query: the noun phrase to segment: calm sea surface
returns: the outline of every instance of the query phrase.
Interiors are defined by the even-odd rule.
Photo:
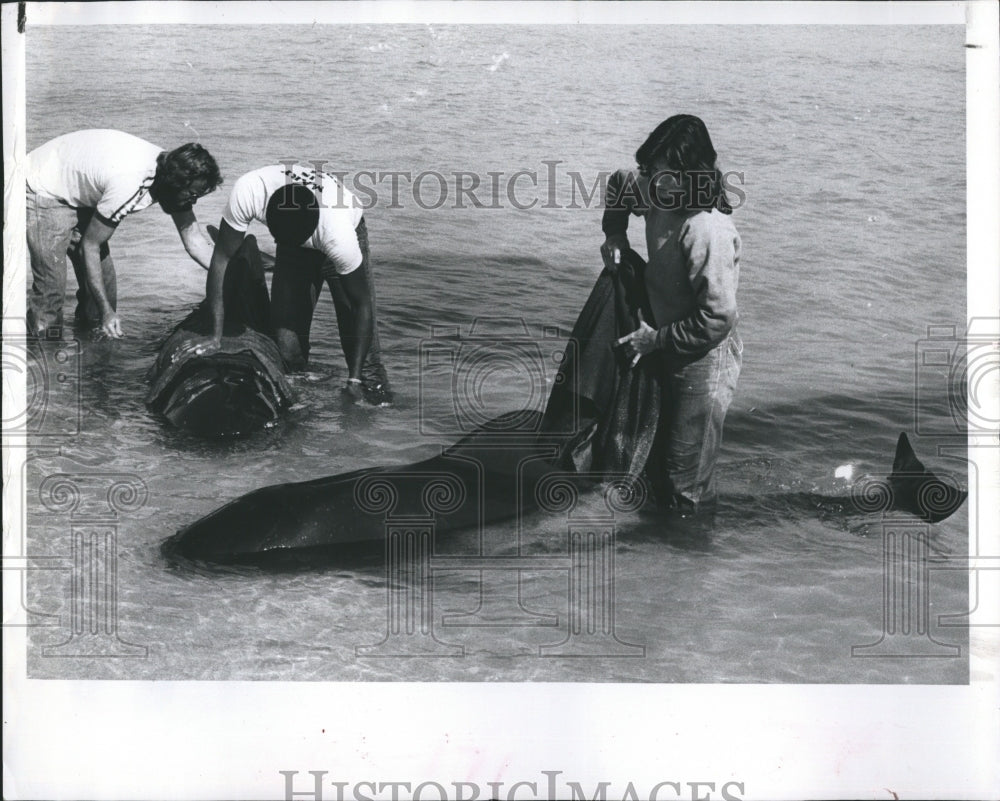
[[[968,508],[932,529],[929,548],[930,633],[918,635],[925,655],[961,654],[960,658],[860,658],[850,648],[879,641],[883,627],[882,528],[878,519],[795,503],[794,492],[850,493],[835,469],[851,464],[854,476],[887,473],[901,429],[931,466],[966,481],[965,460],[936,455],[939,440],[916,435],[915,409],[946,425],[948,378],[931,374],[915,400],[915,354],[930,325],[963,325],[965,318],[964,30],[957,27],[454,27],[436,26],[29,28],[27,148],[75,128],[118,127],[168,148],[198,139],[218,158],[227,184],[196,206],[200,220],[217,224],[230,186],[244,171],[285,158],[322,160],[334,171],[471,172],[483,177],[477,196],[490,208],[456,207],[454,177],[439,209],[437,180],[423,181],[423,209],[403,178],[396,203],[385,180],[367,217],[376,267],[381,338],[399,403],[389,410],[348,408],[338,394],[345,372],[330,300],[323,298],[313,327],[314,371],[294,379],[300,402],[284,422],[247,440],[218,444],[197,442],[152,419],[143,407],[144,376],[164,335],[203,297],[204,273],[186,257],[169,219],[155,208],[129,218],[113,238],[125,340],[83,344],[81,433],[37,440],[28,472],[29,548],[34,556],[69,557],[71,519],[40,505],[39,486],[52,472],[99,472],[142,479],[147,499],[117,522],[117,637],[148,649],[146,658],[55,659],[42,652],[68,638],[71,571],[32,574],[28,604],[61,625],[31,632],[28,670],[33,677],[219,679],[744,682],[965,682],[969,676],[964,629],[939,625],[939,617],[968,610],[968,573],[954,567],[967,552]],[[613,596],[616,635],[625,655],[568,659],[543,648],[566,640],[569,606],[566,571],[493,572],[436,571],[431,618],[436,638],[465,652],[452,659],[372,659],[355,652],[386,637],[387,589],[381,569],[320,568],[300,573],[205,574],[168,567],[159,553],[161,540],[225,502],[259,486],[426,458],[456,438],[448,432],[452,393],[449,375],[419,372],[421,347],[439,325],[467,332],[478,317],[500,340],[521,328],[557,353],[599,271],[600,207],[570,208],[573,172],[592,184],[599,171],[631,165],[633,151],[660,119],[681,111],[701,115],[712,133],[723,169],[741,173],[745,201],[733,217],[745,243],[739,297],[745,363],[721,455],[723,508],[709,537],[681,536],[635,516],[618,519]],[[498,375],[484,378],[482,407],[495,413],[543,403],[547,388]],[[520,533],[525,552],[549,551],[565,532],[566,519],[538,518]],[[518,602],[522,625],[470,626],[482,597]],[[515,184],[520,209],[490,189],[488,172],[535,171]],[[73,408],[70,392],[51,401],[56,416]],[[500,525],[487,532],[495,541],[514,534]],[[555,325],[563,339],[541,337]],[[641,220],[631,238],[642,247]]]

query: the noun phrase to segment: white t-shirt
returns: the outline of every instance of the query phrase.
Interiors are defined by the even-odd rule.
[[[155,176],[157,157],[164,149],[131,134],[111,129],[92,129],[69,133],[55,138],[35,149],[27,157],[27,186],[38,195],[59,200],[73,208],[95,209],[98,216],[107,224],[116,225],[130,213],[146,208],[154,202],[149,191]]]
[[[264,223],[267,204],[272,194],[287,183],[297,183],[307,186],[320,198],[320,213],[316,231],[302,246],[320,251],[330,260],[338,274],[350,274],[362,264],[362,254],[355,230],[363,217],[363,209],[354,197],[335,176],[308,166],[298,165],[287,166],[279,164],[265,167],[246,173],[235,182],[222,218],[235,230],[245,232],[253,219]]]

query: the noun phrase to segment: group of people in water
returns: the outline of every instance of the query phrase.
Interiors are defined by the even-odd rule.
[[[213,155],[200,145],[191,142],[168,152],[136,136],[116,130],[82,130],[54,138],[27,155],[27,237],[33,280],[28,300],[28,334],[37,337],[62,337],[67,254],[78,278],[76,325],[115,339],[124,335],[117,309],[116,274],[108,243],[117,227],[127,216],[155,204],[172,217],[187,252],[208,274],[206,294],[213,318],[213,333],[189,345],[193,354],[208,354],[220,347],[224,315],[222,289],[227,266],[253,220],[266,224],[277,245],[271,304],[273,336],[289,369],[303,369],[307,363],[312,315],[324,280],[328,284],[336,309],[341,341],[348,367],[347,391],[380,406],[393,401],[386,373],[381,363],[376,329],[374,286],[362,209],[332,175],[319,175],[310,167],[274,165],[251,171],[236,181],[222,217],[216,243],[210,241],[192,211],[198,199],[215,190],[223,180]]]
[[[331,295],[348,372],[345,390],[357,399],[388,406],[393,396],[381,357],[375,310],[375,288],[363,208],[335,176],[298,165],[277,164],[250,171],[234,182],[214,244],[194,217],[195,202],[223,183],[217,161],[199,144],[187,143],[169,152],[131,134],[113,130],[82,130],[57,137],[27,154],[27,240],[32,272],[27,321],[29,337],[62,338],[68,256],[78,279],[76,325],[113,339],[124,335],[117,308],[116,273],[108,244],[118,225],[129,215],[155,204],[172,217],[186,251],[208,273],[206,293],[213,331],[188,343],[183,357],[207,355],[220,347],[224,320],[223,283],[227,266],[254,221],[265,224],[277,246],[271,290],[271,331],[287,368],[293,371],[307,366],[312,316],[324,282]],[[736,301],[741,246],[709,133],[700,118],[682,113],[661,122],[636,152],[636,168],[613,173],[605,199],[601,253],[609,275],[639,259],[628,244],[629,217],[644,216],[648,261],[641,264],[637,328],[608,342],[631,369],[641,366],[656,381],[660,408],[649,426],[656,436],[644,468],[654,479],[659,505],[690,514],[710,505],[714,497],[714,474],[725,417],[739,377],[742,353]]]

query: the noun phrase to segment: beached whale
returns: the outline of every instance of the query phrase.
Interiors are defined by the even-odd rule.
[[[285,365],[270,332],[270,302],[264,274],[265,262],[253,236],[248,236],[228,265],[224,286],[225,321],[220,350],[206,355],[180,355],[182,348],[193,339],[210,333],[211,317],[206,300],[178,325],[164,343],[148,376],[151,384],[145,400],[147,407],[181,428],[204,437],[221,437],[248,434],[274,422],[293,401],[293,393],[285,375]]]
[[[546,509],[546,484],[570,482],[581,492],[596,491],[602,483],[597,474],[569,471],[557,460],[564,441],[544,435],[532,435],[540,420],[537,414],[513,413],[470,435],[437,456],[414,464],[390,468],[372,468],[313,480],[269,486],[252,491],[184,528],[164,543],[163,552],[168,558],[220,565],[286,563],[344,563],[383,552],[389,520],[433,520],[437,538]],[[816,496],[790,499],[789,504],[818,509],[832,501],[853,502],[855,511],[901,511],[935,524],[948,517],[964,502],[967,494],[928,471],[915,455],[905,434],[899,436],[892,472],[888,479],[871,481],[855,498]],[[497,437],[505,422],[516,419],[523,425],[524,438],[511,440],[512,429]],[[646,490],[637,486],[635,496],[648,497]]]
[[[554,444],[530,434],[540,415],[534,415],[514,414],[496,419],[496,426],[473,433],[439,455],[414,464],[391,468],[377,467],[307,481],[263,487],[238,498],[181,530],[163,545],[166,556],[216,564],[262,563],[290,556],[329,558],[342,554],[346,560],[367,551],[382,554],[387,518],[417,520],[433,513],[438,534],[474,527],[516,515],[520,495],[523,512],[531,511],[536,488],[547,475],[564,473],[552,459],[558,450]],[[512,443],[509,421],[528,424],[523,437]],[[581,486],[594,481],[578,477]]]
[[[263,487],[234,500],[179,531],[162,545],[168,559],[213,564],[345,563],[384,552],[388,523],[433,520],[437,538],[554,507],[550,501],[570,484],[579,492],[595,490],[610,479],[634,500],[653,499],[641,477],[654,435],[659,403],[658,387],[648,364],[632,368],[610,348],[615,338],[635,324],[636,297],[630,294],[636,283],[628,270],[629,257],[616,274],[602,273],[575,325],[544,413],[521,410],[499,417],[431,459],[400,467],[367,469],[300,482]],[[915,455],[905,434],[899,436],[890,477],[866,483],[853,502],[858,512],[899,510],[936,523],[955,512],[967,494],[929,472]],[[790,499],[790,506],[814,510],[832,499],[842,505],[850,499],[806,495]]]

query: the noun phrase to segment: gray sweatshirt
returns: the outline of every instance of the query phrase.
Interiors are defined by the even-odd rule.
[[[738,321],[736,294],[738,284],[741,240],[729,216],[717,210],[684,213],[658,208],[649,202],[645,182],[633,171],[619,170],[610,179],[602,228],[607,236],[626,233],[630,213],[646,217],[646,238],[649,259],[645,274],[645,281],[654,320],[646,322],[657,328],[657,347],[667,353],[689,358],[702,356],[726,340]]]

